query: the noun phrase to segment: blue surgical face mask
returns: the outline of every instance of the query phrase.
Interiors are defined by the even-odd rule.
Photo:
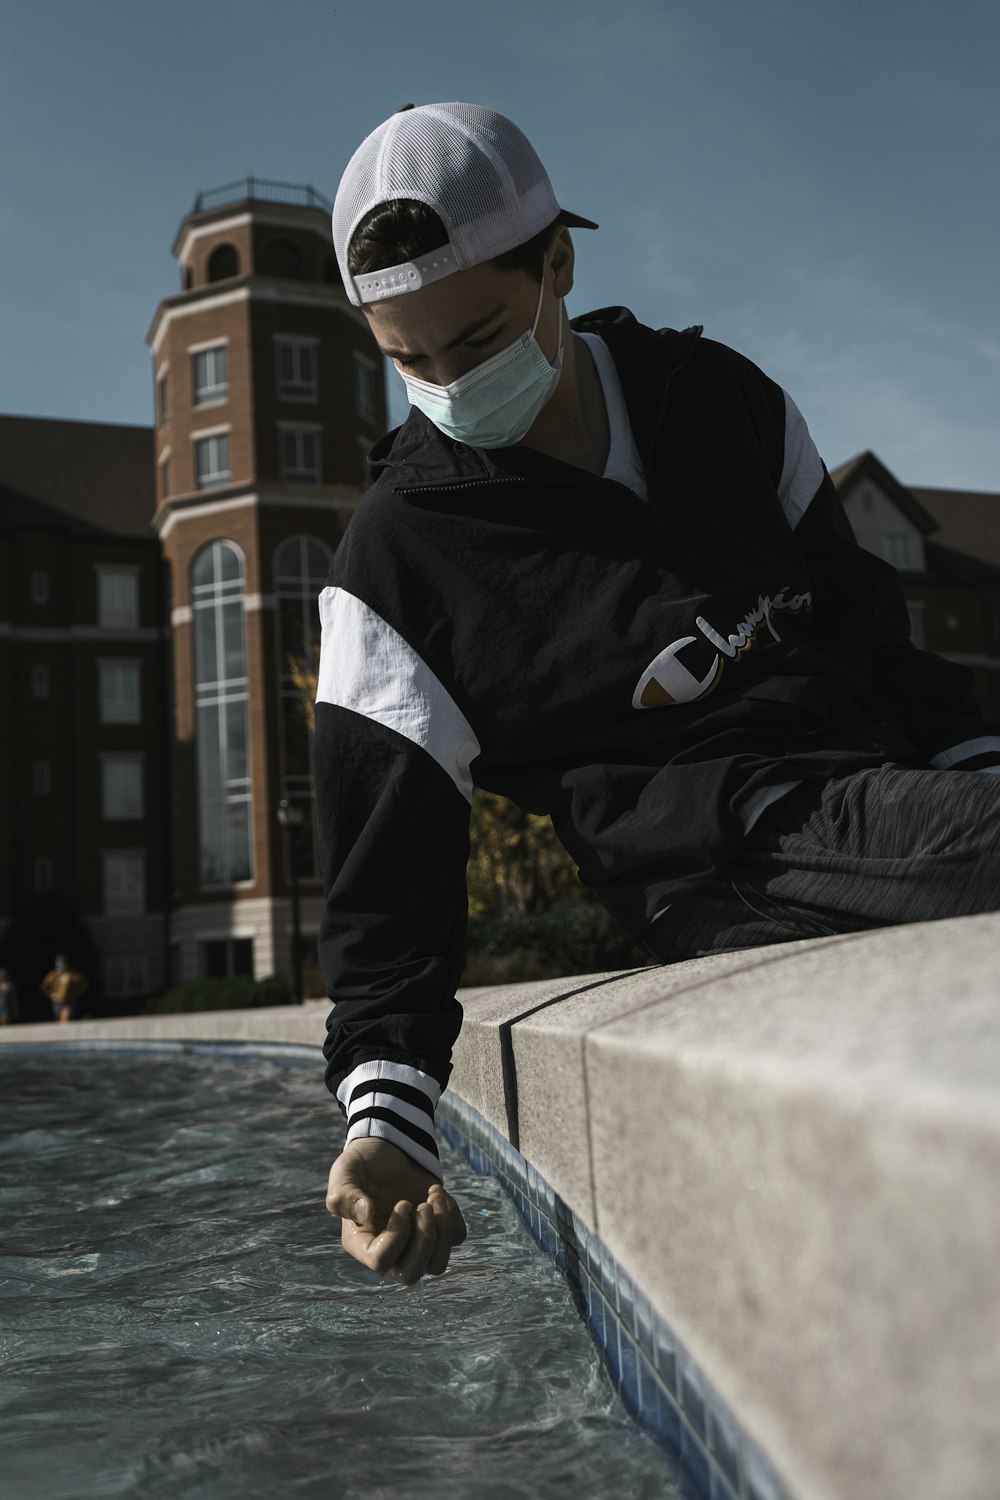
[[[544,292],[544,275],[532,327],[512,344],[444,387],[401,373],[411,404],[419,408],[445,435],[474,447],[495,448],[513,445],[521,441],[552,394],[559,379],[563,363],[562,310],[560,298],[558,345],[554,364],[550,364],[534,337],[540,314]]]

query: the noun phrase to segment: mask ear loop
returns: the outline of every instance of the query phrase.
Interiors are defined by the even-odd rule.
[[[543,256],[542,276],[538,301],[535,316],[531,330],[531,337],[534,339],[540,315],[544,293],[544,277],[546,265],[546,256]],[[559,312],[559,329],[557,349],[552,364],[553,368],[558,367],[563,345],[563,321],[561,303],[563,299],[557,299],[560,305]]]

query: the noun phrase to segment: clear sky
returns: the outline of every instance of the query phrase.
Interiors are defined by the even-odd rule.
[[[598,233],[579,231],[571,313],[622,303],[654,326],[704,323],[706,334],[742,350],[794,395],[830,467],[871,447],[905,484],[1000,490],[1000,90],[1000,7],[995,0],[510,0],[281,0],[36,0],[4,6],[0,38],[0,412],[129,423],[152,423],[151,361],[144,337],[158,300],[179,286],[169,245],[196,192],[248,175],[312,184],[332,198],[349,153],[399,103],[468,98],[511,115],[535,144],[564,206],[600,221]]]

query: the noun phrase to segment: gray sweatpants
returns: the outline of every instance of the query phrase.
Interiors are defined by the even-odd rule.
[[[890,764],[821,783],[804,784],[767,809],[751,831],[738,859],[708,885],[674,903],[647,929],[645,944],[662,963],[705,954],[888,925],[924,921],[1000,909],[1000,773],[921,770]]]

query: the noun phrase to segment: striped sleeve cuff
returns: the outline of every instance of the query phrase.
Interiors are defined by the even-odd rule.
[[[993,771],[1000,771],[1000,736],[984,736],[966,741],[940,752],[930,759],[930,766],[936,769],[955,768],[972,771],[982,770]]]
[[[403,1151],[419,1165],[443,1182],[434,1124],[434,1110],[441,1093],[441,1086],[431,1075],[410,1066],[376,1058],[360,1064],[341,1082],[336,1094],[348,1121],[347,1142],[370,1137],[385,1139]]]

